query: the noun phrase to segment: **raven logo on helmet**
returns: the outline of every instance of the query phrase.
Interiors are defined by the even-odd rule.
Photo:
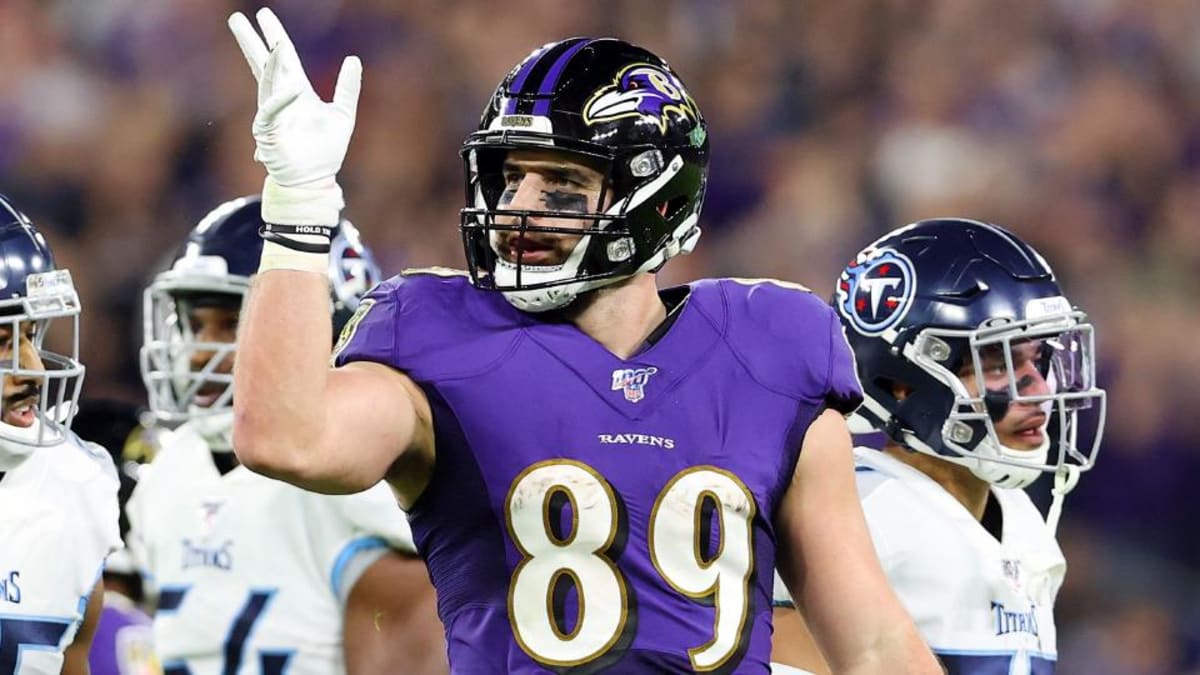
[[[600,88],[589,98],[583,109],[583,120],[588,126],[625,118],[637,118],[655,124],[662,134],[666,133],[670,115],[698,123],[699,115],[695,104],[677,76],[662,67],[646,63],[634,63],[618,71],[613,83]]]
[[[899,323],[903,318],[911,304],[916,292],[916,281],[911,261],[903,255],[891,249],[869,249],[859,254],[842,272],[836,291],[839,311],[846,317],[857,332],[870,336],[878,336]]]

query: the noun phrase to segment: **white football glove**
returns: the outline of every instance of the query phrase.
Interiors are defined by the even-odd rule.
[[[271,9],[262,8],[255,14],[262,32],[262,39],[244,14],[236,12],[229,17],[228,23],[258,83],[258,109],[251,128],[257,145],[254,159],[266,167],[268,176],[264,184],[262,206],[264,220],[270,224],[336,226],[343,203],[336,176],[344,160],[354,126],[361,83],[361,61],[355,56],[346,57],[340,70],[332,103],[326,103],[318,97],[304,71],[294,45]]]

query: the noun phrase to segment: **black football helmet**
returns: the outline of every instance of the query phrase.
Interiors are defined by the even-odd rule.
[[[260,196],[254,195],[227,201],[208,213],[190,233],[166,270],[156,275],[143,294],[143,344],[140,355],[142,377],[148,393],[149,407],[157,422],[170,425],[191,421],[203,426],[207,417],[214,427],[226,427],[232,415],[232,374],[217,372],[222,361],[236,350],[236,343],[199,342],[186,319],[192,306],[224,306],[239,309],[259,264],[262,248],[259,228],[263,225]],[[335,337],[357,307],[360,299],[382,278],[371,252],[362,242],[355,226],[343,218],[331,245],[329,276]],[[198,406],[193,403],[202,389],[210,390],[223,388],[210,405]],[[199,352],[212,354],[200,371],[191,370],[191,356]]]
[[[0,438],[31,447],[54,445],[63,441],[75,415],[85,370],[79,359],[79,321],[81,305],[69,271],[57,268],[49,245],[30,220],[4,197],[0,195],[0,325],[7,327],[13,339],[21,335],[32,325],[34,329],[32,341],[44,369],[20,361],[21,350],[6,346],[10,356],[0,359],[0,380],[23,382],[34,396],[29,398],[33,422],[29,427],[0,422]],[[51,351],[44,346],[47,333],[55,319],[67,319],[71,333],[62,342],[70,352]],[[9,403],[6,399],[4,413],[8,414]]]
[[[580,294],[645,271],[656,271],[672,256],[691,251],[700,235],[699,218],[707,180],[708,144],[706,125],[695,102],[676,73],[656,54],[618,39],[577,37],[541,46],[517,65],[500,83],[483,112],[478,130],[467,137],[462,150],[466,172],[466,206],[461,213],[461,229],[468,268],[475,287],[500,291],[517,308],[535,313],[565,306]],[[511,209],[500,204],[506,181],[501,168],[508,152],[519,148],[567,152],[606,176],[596,212]],[[507,261],[498,254],[499,242],[511,232],[583,235],[562,265],[542,266]],[[567,218],[583,221],[578,228],[540,226],[539,218]]]
[[[1049,265],[1032,247],[1001,227],[970,220],[949,218],[921,221],[891,232],[861,251],[841,273],[833,301],[855,356],[866,399],[852,421],[857,430],[878,429],[903,446],[969,467],[976,476],[1003,487],[1025,487],[1043,473],[1069,466],[1086,471],[1094,462],[1104,424],[1105,392],[1096,387],[1093,326],[1065,298]],[[1005,416],[1011,403],[1032,403],[1041,406],[1048,418],[1043,446],[1033,451],[1008,448],[999,439],[994,424]],[[1012,346],[1028,340],[1042,341],[1036,360],[1051,393],[1044,395],[1021,395],[1012,357]],[[1002,354],[1009,386],[970,394],[958,375],[967,362],[980,374],[983,354]],[[1090,448],[1079,448],[1079,410],[1098,405],[1097,426]],[[897,398],[894,385],[902,385],[906,394]]]

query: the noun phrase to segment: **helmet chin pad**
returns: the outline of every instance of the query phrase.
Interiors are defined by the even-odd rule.
[[[190,406],[192,414],[188,422],[207,443],[212,452],[229,453],[233,452],[232,440],[233,410],[228,407],[217,410],[211,410]]]
[[[1050,444],[1047,436],[1038,448],[1030,450],[1016,450],[1003,445],[993,443],[991,439],[984,439],[975,449],[975,458],[968,466],[974,475],[987,482],[1005,488],[1023,488],[1031,484],[1045,472],[1040,468],[1046,464]],[[1027,463],[1031,466],[1021,466],[1020,463]]]

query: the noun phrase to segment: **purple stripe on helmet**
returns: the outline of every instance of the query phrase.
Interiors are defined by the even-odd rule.
[[[554,45],[550,45],[530,55],[523,65],[509,88],[508,94],[515,94],[520,93],[529,75],[536,65],[541,59]],[[515,95],[510,97],[504,114],[515,114],[518,99]]]
[[[538,95],[547,95],[552,93],[560,78],[564,69],[574,55],[594,40],[588,39],[582,39],[561,54],[542,80],[538,91]],[[531,113],[536,116],[543,116],[548,115],[551,99],[547,96],[537,101]]]

